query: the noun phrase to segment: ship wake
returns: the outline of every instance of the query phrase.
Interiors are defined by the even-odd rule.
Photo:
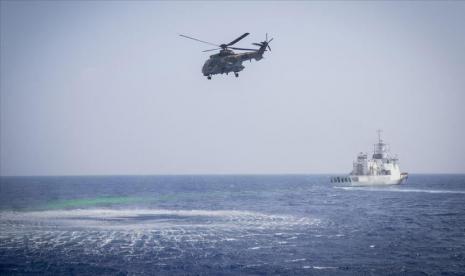
[[[420,189],[415,189],[401,188],[395,187],[397,188],[389,187],[334,187],[336,188],[345,190],[350,191],[363,191],[384,192],[390,192],[411,193],[420,193],[441,194],[465,194],[465,191],[453,190],[442,190]]]

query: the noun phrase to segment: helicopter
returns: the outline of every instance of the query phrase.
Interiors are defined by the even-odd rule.
[[[243,61],[255,59],[257,61],[261,60],[265,51],[271,51],[269,44],[273,39],[268,40],[268,34],[266,34],[265,41],[258,43],[252,43],[252,45],[258,46],[258,49],[231,47],[233,45],[244,38],[249,35],[249,33],[245,33],[227,44],[217,44],[180,34],[181,37],[190,39],[207,44],[215,46],[220,48],[209,49],[201,52],[206,52],[220,50],[219,53],[211,55],[209,59],[204,64],[202,68],[202,74],[210,80],[213,75],[234,72],[235,76],[238,77],[240,72],[245,68],[242,64]],[[241,50],[248,51],[250,52],[236,53],[232,50]]]

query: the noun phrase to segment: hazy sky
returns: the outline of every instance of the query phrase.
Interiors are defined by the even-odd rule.
[[[399,2],[246,2],[64,1],[1,1],[1,98],[0,175],[254,173],[343,173],[351,171],[353,159],[359,151],[370,151],[376,139],[376,129],[383,129],[385,139],[399,156],[402,171],[428,173],[465,173],[465,2]],[[209,53],[200,52],[210,46],[178,37],[180,33],[219,43],[227,43],[246,31],[252,33],[236,46],[249,48],[252,42],[264,41],[266,31],[273,37],[272,48],[260,62],[244,63],[246,67],[237,79],[232,75],[216,75],[209,81],[201,73],[201,68]]]

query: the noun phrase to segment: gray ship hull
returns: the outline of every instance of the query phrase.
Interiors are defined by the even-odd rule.
[[[387,175],[353,175],[338,177],[332,177],[331,180],[332,183],[341,183],[346,184],[352,186],[370,186],[393,185],[398,185],[404,183],[408,177],[408,173],[403,173],[397,176]]]

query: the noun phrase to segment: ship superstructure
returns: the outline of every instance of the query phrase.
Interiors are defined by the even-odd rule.
[[[384,142],[381,138],[381,130],[378,130],[378,143],[374,144],[374,148],[372,158],[368,160],[368,154],[363,152],[359,153],[356,159],[353,163],[353,168],[349,176],[343,177],[334,177],[330,180],[333,182],[348,182],[354,185],[385,185],[400,184],[407,179],[408,175],[409,174],[400,172],[398,157],[390,155],[389,149],[389,145]]]

